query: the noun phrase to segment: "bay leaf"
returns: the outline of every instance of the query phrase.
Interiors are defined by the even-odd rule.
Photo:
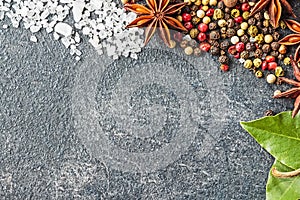
[[[277,178],[272,175],[271,169],[270,171],[266,188],[266,199],[269,200],[296,200],[300,199],[300,176],[298,176],[291,178]],[[276,160],[275,161],[272,167],[272,168],[276,167],[276,169],[283,172],[287,172],[295,170],[286,166],[280,162]]]
[[[291,168],[296,169],[300,169],[300,115],[296,115],[296,117],[292,119],[291,112],[283,112],[275,116],[264,117],[260,119],[248,122],[241,122],[241,126],[252,135],[259,144],[273,156],[283,164]]]

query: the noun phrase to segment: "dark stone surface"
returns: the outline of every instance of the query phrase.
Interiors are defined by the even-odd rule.
[[[264,79],[258,79],[250,72],[237,63],[233,63],[228,73],[219,72],[218,65],[209,55],[204,55],[199,58],[187,57],[178,50],[170,50],[160,47],[160,42],[153,41],[141,54],[137,61],[125,58],[116,61],[97,55],[87,43],[82,47],[84,53],[81,61],[77,63],[64,47],[45,33],[38,34],[39,43],[29,42],[29,31],[11,28],[0,32],[0,199],[193,199],[264,199],[267,175],[273,160],[239,125],[239,121],[260,118],[268,108],[278,112],[292,109],[292,101],[286,99],[274,100],[270,97],[278,86],[268,85]],[[287,76],[291,76],[291,69],[287,69]]]

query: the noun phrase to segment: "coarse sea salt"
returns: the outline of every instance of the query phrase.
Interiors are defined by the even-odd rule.
[[[99,54],[105,53],[115,59],[119,58],[119,56],[131,57],[137,60],[137,53],[140,52],[143,46],[143,29],[134,28],[130,29],[125,29],[125,25],[129,23],[136,18],[136,14],[132,13],[126,13],[125,9],[119,7],[111,0],[0,0],[0,21],[6,17],[9,18],[13,27],[18,28],[20,25],[34,33],[44,30],[53,35],[54,40],[59,40],[63,43],[65,47],[70,49],[70,54],[75,55],[75,60],[80,61],[81,50],[77,49],[80,45],[83,37],[88,37],[91,44]],[[38,42],[38,38],[32,34],[29,41]],[[3,25],[3,28],[7,28],[7,25]]]

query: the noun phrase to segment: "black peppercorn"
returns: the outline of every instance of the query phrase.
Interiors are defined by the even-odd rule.
[[[220,33],[217,31],[211,31],[209,35],[209,38],[213,40],[216,40],[220,38]]]
[[[227,7],[224,9],[225,13],[230,13],[231,11],[231,9]]]
[[[260,49],[256,49],[254,55],[256,58],[261,58],[263,54],[263,51]]]
[[[194,47],[198,46],[198,42],[195,40],[191,40],[188,42],[190,46]]]
[[[259,21],[263,19],[263,16],[261,12],[259,12],[255,14],[254,17],[257,21]]]
[[[265,27],[263,29],[262,27],[262,32],[265,36],[266,35],[270,32],[268,32],[268,28],[266,27]]]
[[[259,21],[257,23],[256,21],[256,26],[260,28],[260,29],[264,28],[262,27],[262,23],[263,22]]]
[[[219,62],[222,64],[228,64],[229,58],[227,56],[223,55],[219,57]]]
[[[227,28],[226,35],[228,38],[235,36],[236,32],[233,28],[229,28],[228,30]]]
[[[280,34],[277,32],[275,32],[272,34],[274,41],[278,41],[280,37]]]
[[[254,51],[256,49],[255,44],[248,42],[247,44],[246,42],[246,47],[244,48],[248,51]]]
[[[218,8],[222,10],[224,9],[225,5],[223,1],[219,1],[217,5]]]
[[[277,51],[273,51],[269,54],[272,56],[277,57],[279,56],[279,52]]]
[[[262,47],[262,51],[265,53],[269,53],[271,50],[271,46],[268,44],[264,44]]]
[[[247,51],[242,51],[240,55],[241,58],[244,59],[248,59],[249,57],[249,52]]]
[[[244,35],[240,37],[241,42],[245,43],[245,44],[249,42],[249,37],[246,35]]]
[[[273,34],[275,31],[272,27],[268,27],[269,31],[269,34]]]
[[[217,47],[212,46],[210,50],[210,53],[213,55],[219,55],[220,51],[221,50]]]
[[[226,21],[230,19],[231,18],[230,14],[226,13],[225,12],[224,18]]]
[[[209,25],[209,29],[212,30],[216,29],[217,27],[217,23],[215,22],[210,22]]]
[[[279,54],[277,58],[280,60],[282,60],[286,57],[282,54]]]
[[[224,40],[226,41],[222,41],[220,44],[220,48],[223,50],[226,50],[229,46],[230,44],[228,40]]]
[[[201,52],[200,48],[195,48],[194,51],[194,55],[198,57],[199,56],[201,55],[202,51]]]
[[[279,49],[280,45],[278,42],[272,42],[271,45],[272,50],[277,51]]]
[[[254,18],[250,18],[249,20],[248,18],[248,24],[251,25],[255,25],[256,24],[256,20]]]
[[[228,19],[227,24],[228,29],[229,28],[233,28],[235,24],[234,20],[232,19]]]

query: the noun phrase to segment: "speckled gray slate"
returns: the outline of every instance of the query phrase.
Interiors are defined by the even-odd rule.
[[[84,42],[82,61],[75,63],[74,59],[62,45],[43,32],[38,35],[39,43],[29,42],[29,32],[24,29],[12,29],[0,30],[0,199],[177,199],[264,199],[267,174],[273,160],[239,125],[239,120],[251,120],[262,116],[265,110],[271,109],[277,112],[292,109],[292,101],[287,99],[273,100],[271,97],[277,86],[267,84],[264,79],[258,79],[237,63],[232,64],[231,70],[227,73],[220,72],[218,65],[209,55],[205,54],[199,58],[187,57],[178,50],[172,50],[161,47],[161,40],[154,41],[140,54],[138,60],[123,58],[116,61],[97,55],[91,46]],[[287,76],[292,76],[289,68]]]

